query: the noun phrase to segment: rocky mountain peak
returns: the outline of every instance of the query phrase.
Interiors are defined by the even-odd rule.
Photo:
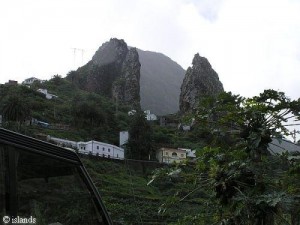
[[[94,92],[105,96],[115,100],[119,104],[123,103],[129,105],[133,108],[140,106],[144,110],[148,110],[157,115],[164,115],[178,112],[179,108],[179,102],[180,88],[185,72],[185,70],[178,64],[165,55],[161,53],[146,51],[129,47],[124,40],[113,38],[101,45],[90,61],[87,64],[68,74],[67,79],[79,88],[90,92]]]
[[[216,95],[224,91],[222,83],[219,80],[218,74],[214,71],[211,65],[205,57],[201,57],[197,52],[194,57],[192,62],[192,66],[187,69],[181,88],[180,100],[179,101],[180,111],[183,113],[190,111],[196,108],[202,96],[203,97],[212,95]]]
[[[112,90],[112,98],[119,102],[124,102],[128,105],[129,105],[134,109],[140,108],[140,69],[141,65],[139,61],[139,56],[137,51],[136,48],[130,48],[123,63],[122,68],[121,76],[113,83]]]
[[[204,57],[200,56],[199,53],[196,53],[193,59],[192,64],[194,69],[198,68],[196,69],[208,70],[212,69],[211,65],[208,60]]]
[[[113,63],[121,64],[124,60],[128,52],[128,47],[124,40],[122,39],[111,38],[110,41],[103,43],[96,52],[92,59],[93,63],[99,66],[101,66]]]
[[[128,105],[134,108],[140,108],[140,87],[139,83],[140,75],[140,66],[139,57],[135,48],[129,50],[127,45],[124,40],[113,38],[101,45],[90,62],[70,74],[67,78],[84,90],[101,94],[113,99],[119,103],[117,104],[123,104]]]

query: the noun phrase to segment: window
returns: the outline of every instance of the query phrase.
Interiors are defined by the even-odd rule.
[[[184,157],[184,154],[181,154],[181,157]]]
[[[177,153],[175,152],[173,152],[172,155],[172,157],[177,157]]]
[[[169,153],[170,152],[165,152],[165,156],[166,154],[168,157]]]
[[[99,146],[97,146],[97,150],[99,150]]]
[[[102,150],[105,151],[105,148],[103,146]]]
[[[108,147],[108,152],[110,152],[110,149]]]
[[[110,158],[110,155],[108,155],[108,158]]]
[[[119,157],[117,153],[117,159]]]

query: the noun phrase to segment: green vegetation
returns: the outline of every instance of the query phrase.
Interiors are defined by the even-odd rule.
[[[281,137],[288,134],[285,123],[292,118],[299,120],[300,101],[291,101],[283,93],[270,90],[266,90],[261,94],[252,98],[245,98],[227,93],[223,93],[217,98],[209,98],[202,100],[195,118],[207,132],[209,145],[198,152],[198,159],[193,168],[195,180],[198,180],[198,190],[204,190],[207,195],[205,199],[209,205],[214,205],[209,212],[204,213],[199,209],[199,214],[195,217],[188,216],[179,220],[178,224],[217,224],[236,225],[240,224],[251,225],[262,225],[287,224],[298,225],[300,221],[299,181],[300,175],[299,166],[300,160],[299,156],[289,157],[288,153],[281,155],[271,155],[267,148],[273,137]],[[202,223],[209,216],[209,222]],[[158,172],[156,177],[163,178]]]
[[[16,86],[0,85],[0,111],[3,116],[3,127],[23,133],[27,135],[40,138],[49,135],[61,138],[77,141],[86,141],[91,139],[118,145],[119,131],[134,129],[134,122],[136,117],[131,117],[126,113],[130,110],[126,106],[119,104],[117,108],[115,103],[110,99],[101,95],[80,90],[77,86],[72,83],[72,71],[68,80],[56,75],[50,80],[42,83],[35,82],[30,88],[22,85]],[[148,146],[150,152],[160,147],[172,147],[176,148],[181,147],[196,149],[205,145],[205,137],[200,139],[198,134],[202,132],[197,126],[190,132],[181,132],[175,127],[162,127],[155,123],[147,124],[143,118],[145,126],[148,126],[149,131],[149,135],[145,135],[145,130],[140,130],[141,134],[149,139],[153,146]],[[59,97],[51,99],[46,99],[44,94],[37,91],[39,89],[47,89],[49,94],[50,93]],[[49,127],[38,126],[31,121],[31,118],[47,123],[49,123]],[[9,105],[11,109],[16,111],[15,115],[10,113],[10,116],[18,116],[18,118],[6,118],[5,109],[8,113]],[[180,118],[176,115],[172,115],[178,122]],[[19,111],[20,115],[16,115]]]
[[[174,115],[169,116],[170,120],[188,124],[194,119],[192,129],[188,132],[180,130],[175,126],[160,126],[155,122],[148,123],[140,111],[133,116],[128,116],[128,107],[120,105],[117,108],[111,100],[100,95],[79,90],[72,82],[55,75],[51,80],[43,83],[35,83],[30,87],[0,85],[0,107],[3,117],[3,126],[33,136],[51,135],[76,141],[93,139],[114,144],[118,143],[119,131],[128,129],[131,137],[127,146],[127,157],[135,160],[113,161],[92,157],[83,158],[84,163],[98,188],[113,219],[118,224],[162,224],[185,225],[189,224],[266,225],[300,224],[300,184],[299,155],[292,156],[287,153],[280,155],[271,155],[268,149],[272,138],[280,138],[289,134],[286,126],[291,119],[299,120],[300,102],[288,99],[284,93],[268,90],[252,98],[247,98],[223,92],[220,96],[202,99],[196,112],[184,116]],[[149,155],[154,158],[153,154],[159,147],[184,148],[197,149],[197,161],[162,167],[156,162],[147,162]],[[46,89],[50,93],[59,97],[47,100],[44,95],[36,91],[40,88]],[[30,117],[49,124],[49,128],[31,123]]]
[[[138,111],[132,116],[132,120],[130,125],[129,134],[129,139],[127,145],[126,143],[127,156],[126,158],[135,159],[148,160],[151,155],[154,160],[155,158],[155,154],[152,136],[153,136],[153,132],[145,117],[145,116],[144,112],[140,111]]]
[[[90,140],[92,139],[115,144],[118,144],[118,135],[119,131],[128,129],[128,125],[130,119],[127,114],[128,110],[126,106],[118,106],[118,112],[116,112],[115,104],[109,99],[100,95],[80,90],[70,82],[57,75],[50,80],[43,83],[35,82],[30,88],[22,85],[16,86],[0,85],[0,109],[3,115],[3,127],[33,136],[42,133],[45,135],[52,135],[61,138],[65,138],[73,140]],[[46,99],[44,94],[37,92],[39,88],[48,90],[48,92],[59,97],[56,98]],[[32,124],[31,118],[50,124],[48,128]]]
[[[176,222],[178,218],[182,218],[189,215],[196,216],[203,204],[199,198],[192,201],[183,199],[180,204],[174,205],[170,205],[169,209],[163,213],[161,206],[164,204],[173,202],[192,190],[195,186],[191,178],[188,183],[182,183],[183,176],[178,177],[174,176],[169,178],[167,182],[160,180],[156,180],[147,186],[147,184],[151,178],[152,171],[156,171],[157,168],[161,168],[162,165],[154,162],[144,162],[127,160],[125,161],[111,161],[102,159],[98,159],[94,157],[90,157],[82,159],[97,187],[111,216],[116,224],[166,224]],[[184,166],[183,171],[187,179],[191,176],[189,168]],[[164,169],[165,172],[170,172],[167,166]],[[142,168],[147,168],[146,172]]]

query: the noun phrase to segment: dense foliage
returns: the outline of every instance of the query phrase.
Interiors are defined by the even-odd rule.
[[[210,197],[205,199],[210,205],[215,204],[214,208],[207,214],[200,211],[198,217],[187,217],[179,221],[178,224],[203,224],[203,217],[210,215],[210,223],[235,225],[240,224],[250,225],[300,224],[300,199],[299,180],[300,176],[299,165],[299,156],[291,156],[287,153],[281,155],[271,154],[269,147],[273,138],[280,138],[284,135],[288,135],[287,124],[293,118],[299,120],[300,101],[291,101],[282,93],[271,90],[267,90],[258,96],[251,98],[246,98],[226,92],[215,98],[202,99],[195,119],[206,131],[210,142],[209,146],[198,152],[198,158],[194,168],[198,173],[193,177],[198,183],[199,190],[205,190]],[[214,189],[207,189],[208,185]]]
[[[178,205],[174,205],[168,204],[174,201],[177,197],[171,199],[167,198],[179,193],[179,197],[189,192],[194,188],[194,184],[191,178],[188,183],[183,183],[180,177],[170,176],[166,183],[164,179],[155,181],[147,185],[150,178],[151,172],[164,166],[155,162],[143,162],[135,160],[126,160],[124,161],[99,159],[90,156],[86,156],[82,160],[95,183],[115,224],[133,225],[148,224],[169,224],[177,221],[178,218],[182,218],[188,215],[194,216],[198,215],[199,207],[202,208],[203,204],[200,199],[188,200],[183,199]],[[191,177],[191,170],[185,166],[181,171],[187,178]],[[163,208],[160,206],[167,203],[170,207],[169,210],[162,213]],[[168,167],[164,167],[163,172],[171,171]]]
[[[84,141],[93,139],[118,145],[119,131],[130,130],[139,129],[134,123],[136,117],[128,116],[129,108],[125,105],[119,104],[117,105],[108,98],[101,95],[80,90],[76,85],[56,74],[51,80],[42,83],[38,82],[33,83],[30,87],[23,85],[14,86],[6,85],[0,85],[0,115],[3,114],[3,127],[10,129],[32,136],[37,137],[49,135],[61,138],[77,141]],[[148,148],[153,150],[163,147],[171,147],[175,148],[182,147],[195,149],[205,145],[205,138],[199,138],[202,131],[196,126],[191,132],[182,132],[176,128],[178,127],[160,126],[158,121],[149,123],[141,115],[140,120],[149,131],[146,135],[145,130],[140,129],[140,132],[145,134],[153,146]],[[44,94],[37,91],[39,89],[47,89],[48,92],[59,97],[51,99],[46,99]],[[49,123],[49,127],[38,126],[30,120],[33,119],[44,122]],[[179,115],[172,115],[173,119],[180,121]],[[147,159],[149,158],[149,154],[147,154]],[[72,72],[68,75],[71,76]],[[9,110],[12,110],[9,114]]]
[[[3,126],[9,129],[13,129],[31,136],[42,133],[46,135],[51,135],[55,134],[55,137],[66,138],[73,140],[90,140],[92,139],[115,144],[118,144],[119,131],[128,129],[129,119],[127,114],[128,108],[120,104],[117,109],[115,104],[109,99],[100,95],[80,90],[70,82],[56,74],[51,80],[42,83],[36,82],[29,87],[24,85],[13,86],[5,85],[0,85],[0,109],[3,116]],[[58,98],[46,99],[44,94],[37,91],[39,89],[47,89],[48,93],[58,96]],[[32,119],[49,124],[49,127],[36,126]]]
[[[129,132],[129,139],[127,144],[126,145],[127,154],[126,158],[133,159],[149,160],[149,159],[151,155],[154,160],[155,158],[153,140],[152,138],[153,134],[152,128],[145,118],[145,114],[141,111],[137,111],[134,115],[132,115]],[[154,158],[153,156],[154,153]]]
[[[289,135],[287,127],[299,119],[300,102],[288,99],[284,93],[268,90],[252,98],[247,98],[223,92],[220,96],[201,99],[197,112],[182,118],[175,114],[173,119],[188,124],[194,117],[194,123],[190,131],[183,131],[173,126],[159,126],[157,122],[147,123],[144,113],[138,112],[133,116],[127,116],[128,108],[122,105],[116,106],[111,100],[100,95],[80,90],[69,81],[55,75],[51,80],[41,83],[34,83],[31,87],[0,85],[0,108],[3,119],[3,126],[32,136],[51,135],[76,141],[93,139],[118,145],[119,131],[128,129],[131,137],[127,145],[127,158],[142,160],[154,159],[154,151],[161,147],[197,149],[197,160],[193,162],[186,162],[182,165],[173,165],[159,169],[146,163],[140,165],[137,169],[126,161],[122,164],[85,159],[84,161],[104,198],[111,214],[119,224],[137,224],[154,222],[184,225],[188,224],[261,225],[285,224],[300,225],[300,220],[300,156],[286,153],[280,155],[274,154],[269,150],[272,139]],[[46,99],[44,95],[36,91],[40,88],[46,89],[59,98]],[[36,124],[30,118],[50,124],[48,128]],[[153,170],[153,178],[149,177]]]

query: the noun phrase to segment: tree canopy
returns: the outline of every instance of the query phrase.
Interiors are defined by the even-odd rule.
[[[146,120],[144,112],[140,111],[138,111],[132,116],[132,120],[130,124],[129,133],[129,139],[127,145],[126,143],[127,158],[139,159],[144,160],[149,160],[149,157],[152,156],[154,151],[153,142],[152,137],[153,139],[153,132],[151,127]]]
[[[209,223],[228,225],[264,225],[285,224],[300,225],[300,219],[300,169],[300,156],[291,156],[288,152],[280,155],[271,153],[269,148],[273,138],[281,140],[285,136],[289,135],[288,126],[296,124],[299,119],[300,105],[300,100],[290,100],[284,93],[271,90],[266,90],[259,95],[251,98],[246,98],[225,92],[216,97],[210,97],[201,100],[195,117],[197,126],[201,126],[210,140],[210,144],[196,153],[198,157],[195,166],[196,174],[194,178],[199,190],[205,189],[209,197],[205,198],[206,204],[215,206],[209,213]],[[177,224],[203,224],[203,217],[208,218],[203,212],[199,212],[199,217],[180,220]]]

